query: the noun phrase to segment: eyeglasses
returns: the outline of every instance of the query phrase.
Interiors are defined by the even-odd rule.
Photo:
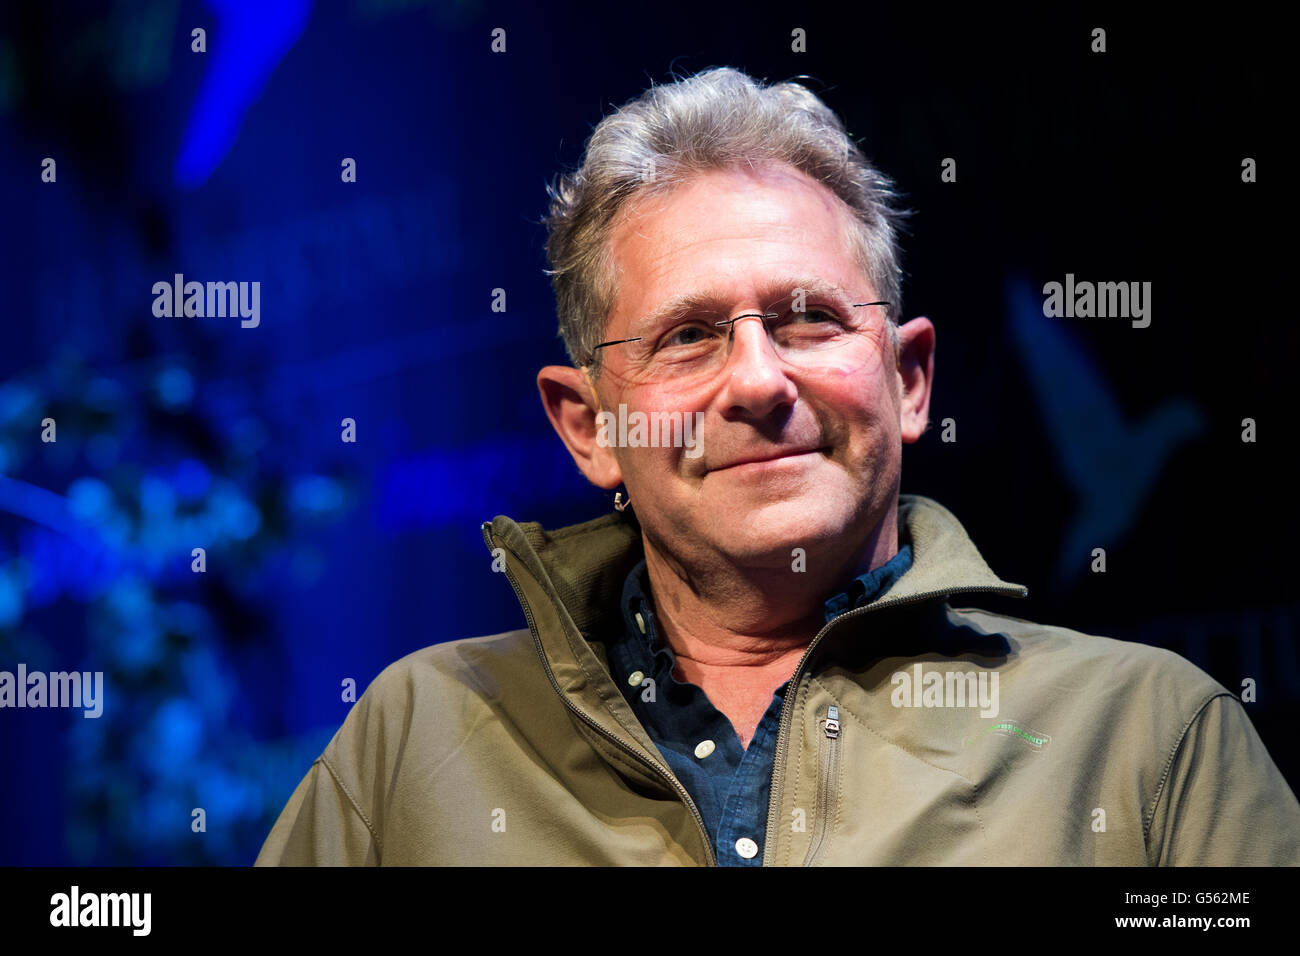
[[[735,324],[743,319],[756,318],[762,322],[770,345],[778,359],[797,369],[813,372],[835,370],[847,374],[861,370],[881,354],[881,344],[887,337],[888,313],[882,312],[884,323],[875,321],[876,312],[856,310],[891,306],[885,301],[839,305],[805,302],[790,300],[774,311],[745,313],[719,322],[698,318],[675,318],[645,335],[602,343],[594,349],[617,348],[620,360],[616,369],[602,362],[608,374],[631,386],[668,385],[685,389],[711,381],[727,365],[735,341]]]

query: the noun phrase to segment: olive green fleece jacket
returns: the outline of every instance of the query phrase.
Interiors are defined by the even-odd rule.
[[[1268,754],[1239,699],[1188,660],[1164,649],[1099,637],[964,606],[985,594],[1025,596],[1026,589],[996,577],[951,512],[926,497],[902,495],[899,504],[900,543],[912,544],[913,565],[883,596],[832,621],[810,644],[787,689],[776,750],[763,859],[765,865],[1294,865],[1300,863],[1300,804]],[[619,602],[625,576],[643,555],[639,528],[629,515],[616,513],[554,532],[499,516],[483,527],[484,539],[518,595],[529,628],[428,646],[390,665],[371,684],[289,799],[257,858],[256,865],[711,865],[715,856],[696,808],[629,707],[608,668],[604,647],[623,626]]]

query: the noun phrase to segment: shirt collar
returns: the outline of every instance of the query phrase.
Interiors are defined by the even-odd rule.
[[[824,601],[824,619],[828,624],[841,614],[869,603],[887,591],[912,565],[911,545],[904,544],[900,550],[884,565],[856,577],[844,591]]]

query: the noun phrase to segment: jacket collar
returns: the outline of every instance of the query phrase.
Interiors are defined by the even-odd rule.
[[[644,557],[640,526],[629,512],[614,512],[584,523],[548,532],[535,522],[518,523],[503,515],[481,526],[484,540],[510,581],[520,601],[547,677],[568,705],[586,722],[639,754],[644,764],[661,765],[659,752],[610,675],[605,648],[622,624],[620,598],[627,573]],[[954,516],[933,499],[900,494],[898,512],[900,543],[912,544],[913,564],[886,593],[863,607],[937,599],[957,591],[976,590],[1025,597],[1028,589],[999,579],[988,567]],[[637,770],[621,760],[617,765],[647,784],[664,786],[665,781],[646,769]],[[843,630],[839,623],[863,612],[861,608],[844,614],[826,627]]]
[[[627,574],[644,557],[640,527],[630,512],[614,512],[586,522],[548,532],[535,522],[518,523],[501,514],[481,527],[489,549],[504,548],[508,570],[523,571],[546,594],[566,629],[587,640],[604,640],[612,628],[621,628],[620,597]],[[988,566],[955,516],[935,500],[920,495],[900,495],[898,508],[899,544],[911,543],[914,563],[883,596],[891,603],[924,596],[937,598],[954,591],[979,590],[994,591],[1017,597],[1027,597],[1027,587],[1002,580]]]

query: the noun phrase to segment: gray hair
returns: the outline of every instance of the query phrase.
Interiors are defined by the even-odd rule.
[[[895,351],[901,304],[902,271],[895,237],[909,211],[897,208],[894,183],[871,165],[834,112],[806,87],[790,81],[764,86],[736,68],[720,67],[649,89],[601,121],[588,138],[581,167],[547,186],[550,213],[543,219],[548,231],[546,248],[559,319],[559,333],[574,366],[589,365],[598,376],[600,345],[617,291],[609,241],[617,214],[633,196],[657,195],[703,171],[764,163],[786,163],[824,185],[847,206],[854,224],[847,239],[854,256],[882,299],[889,301],[887,324]]]

